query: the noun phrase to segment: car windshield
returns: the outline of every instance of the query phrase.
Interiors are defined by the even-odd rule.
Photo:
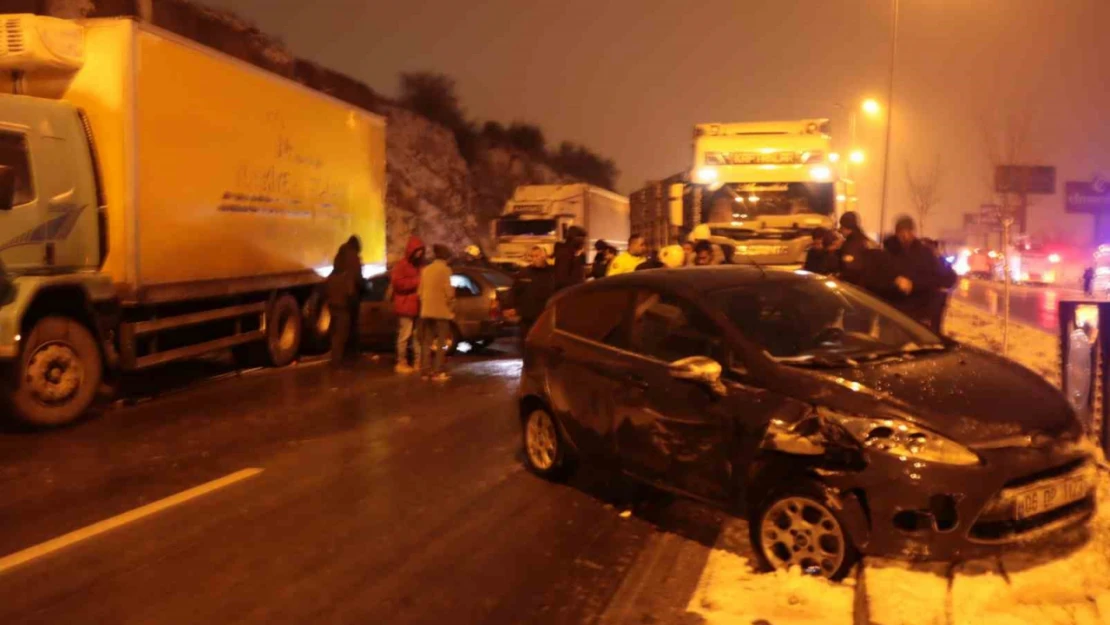
[[[497,222],[497,236],[502,237],[533,236],[552,236],[556,235],[557,229],[556,219],[502,219]]]
[[[837,281],[815,279],[769,281],[721,290],[712,294],[714,302],[746,337],[758,344],[773,358],[783,363],[807,366],[850,366],[862,361],[946,348],[939,336],[867,293]]]
[[[483,277],[492,284],[495,288],[499,289],[512,287],[514,281],[512,277],[499,271],[486,271],[482,273]]]
[[[836,191],[834,183],[787,183],[783,184],[757,183],[748,184],[730,183],[723,186],[711,194],[707,193],[703,201],[703,210],[710,223],[722,223],[755,219],[770,216],[817,215],[831,216],[836,210]]]

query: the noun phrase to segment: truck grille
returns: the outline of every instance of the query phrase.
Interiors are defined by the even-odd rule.
[[[25,44],[22,31],[20,18],[10,18],[4,21],[4,27],[1,41],[4,47],[0,51],[0,55],[12,55],[22,53],[25,49]]]

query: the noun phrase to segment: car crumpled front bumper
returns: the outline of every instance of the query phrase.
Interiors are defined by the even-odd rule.
[[[944,560],[988,554],[1013,544],[1032,542],[1088,521],[1094,514],[1097,469],[1091,447],[1085,443],[1058,441],[1042,447],[1012,447],[979,451],[983,463],[973,466],[942,465],[878,452],[865,451],[866,467],[854,471],[812,467],[811,477],[819,483],[834,507],[838,507],[852,540],[864,554],[926,560]],[[1014,492],[1066,476],[1082,477],[1090,482],[1090,490],[1084,499],[1018,521],[1012,503],[1002,491]]]

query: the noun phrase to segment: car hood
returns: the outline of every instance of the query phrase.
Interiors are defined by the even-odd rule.
[[[957,346],[943,353],[924,353],[910,357],[863,364],[859,367],[827,370],[793,369],[797,383],[809,378],[794,394],[803,389],[814,400],[831,409],[867,417],[908,419],[968,445],[988,444],[1014,437],[1074,437],[1081,433],[1081,424],[1062,394],[1037,374],[1014,362],[988,352],[966,346]]]

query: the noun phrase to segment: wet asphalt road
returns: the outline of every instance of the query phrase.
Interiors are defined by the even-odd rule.
[[[386,360],[363,359],[353,371],[334,371],[324,363],[306,363],[282,370],[233,373],[219,365],[191,365],[164,371],[158,379],[133,381],[123,393],[133,401],[157,390],[156,398],[113,408],[72,428],[44,432],[0,432],[0,558],[248,467],[262,473],[0,572],[0,623],[600,623],[697,622],[683,612],[722,521],[719,513],[697,505],[632,490],[599,474],[583,473],[568,485],[549,484],[525,471],[520,460],[520,433],[513,399],[521,360],[505,352],[456,360],[454,380],[442,386],[393,375]]]
[[[1012,286],[1011,291],[1011,318],[1029,325],[1054,333],[1058,331],[1058,306],[1060,301],[1076,299],[1083,300],[1087,299],[1081,290],[1056,286]],[[1004,315],[1004,287],[1003,283],[962,279],[954,293],[954,297],[974,305],[1000,317]]]

